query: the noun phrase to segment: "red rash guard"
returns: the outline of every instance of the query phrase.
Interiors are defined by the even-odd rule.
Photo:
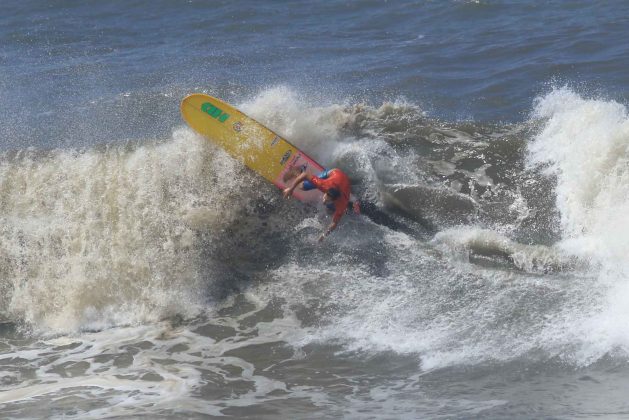
[[[308,179],[317,189],[325,193],[331,188],[337,189],[340,193],[339,199],[334,200],[335,212],[333,218],[334,223],[339,221],[344,214],[347,208],[350,199],[351,187],[349,179],[346,174],[339,169],[335,169],[329,170],[327,178],[323,179],[313,175]]]

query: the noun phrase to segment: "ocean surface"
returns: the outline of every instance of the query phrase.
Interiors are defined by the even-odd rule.
[[[7,0],[0,3],[0,418],[23,419],[196,419],[219,418],[284,419],[547,418],[628,418],[629,410],[629,2],[619,1],[343,1]],[[327,167],[340,167],[350,175],[354,193],[364,201],[364,216],[346,216],[337,230],[320,245],[316,237],[329,220],[322,210],[282,199],[280,191],[186,127],[179,114],[180,99],[196,91],[223,98],[293,142]]]

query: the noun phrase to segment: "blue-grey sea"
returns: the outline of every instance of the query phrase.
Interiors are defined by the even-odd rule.
[[[7,0],[0,2],[0,419],[198,419],[221,418],[284,419],[629,418],[629,3],[624,1],[397,1]],[[330,220],[322,209],[282,199],[280,191],[185,125],[178,110],[181,99],[196,91],[222,98],[288,139],[325,166],[342,168],[351,178],[353,192],[363,202],[363,216],[345,216],[337,230],[320,244],[316,238]]]

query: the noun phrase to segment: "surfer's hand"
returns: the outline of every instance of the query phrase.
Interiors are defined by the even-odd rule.
[[[320,235],[318,239],[318,242],[322,242],[324,239],[326,235],[325,233],[324,233]]]
[[[292,189],[289,187],[290,188],[285,188],[283,191],[283,196],[285,199],[289,199],[291,197],[292,193]]]

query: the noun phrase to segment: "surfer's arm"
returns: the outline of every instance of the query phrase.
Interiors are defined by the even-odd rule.
[[[329,226],[322,234],[319,238],[319,241],[321,241],[333,231],[337,226],[345,211],[346,206],[338,205],[336,210],[332,219],[332,223]]]
[[[333,221],[330,225],[321,235],[318,240],[320,242],[327,236],[337,227],[338,221]]]
[[[301,183],[306,180],[309,176],[306,172],[303,172],[296,178],[291,186],[283,190],[283,191],[284,198],[290,198],[295,188]]]

